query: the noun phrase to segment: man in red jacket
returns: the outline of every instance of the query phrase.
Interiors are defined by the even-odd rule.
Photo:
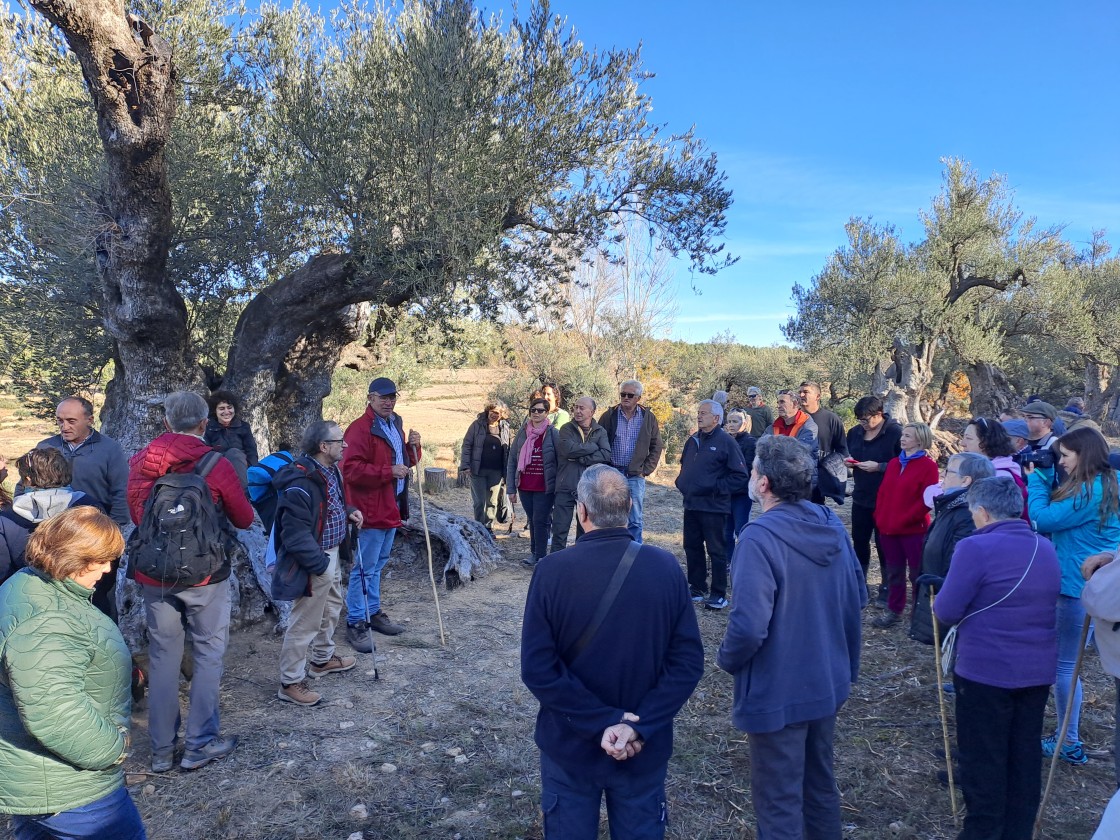
[[[409,468],[421,458],[421,436],[411,429],[405,439],[402,418],[394,411],[398,394],[396,384],[388,378],[380,377],[370,383],[366,413],[349,425],[344,435],[346,447],[341,466],[347,493],[351,503],[362,513],[363,526],[359,533],[359,552],[351,571],[347,593],[347,641],[355,651],[372,653],[368,628],[387,635],[398,635],[404,628],[393,623],[381,607],[380,590],[381,572],[389,557],[397,529],[408,516],[408,488]]]
[[[149,719],[153,772],[167,772],[172,766],[180,719],[179,677],[184,645],[184,616],[193,641],[193,675],[191,681],[190,707],[185,730],[185,750],[180,767],[193,770],[234,751],[238,738],[220,735],[219,693],[231,608],[228,560],[214,575],[196,586],[177,588],[135,572],[134,577],[142,589],[150,640]],[[160,435],[130,460],[127,493],[130,517],[139,526],[146,502],[157,479],[168,473],[190,473],[202,457],[213,450],[203,439],[208,417],[208,405],[200,395],[189,392],[174,392],[164,400],[166,434]],[[215,504],[234,528],[249,528],[255,516],[232,464],[221,457],[205,477]]]

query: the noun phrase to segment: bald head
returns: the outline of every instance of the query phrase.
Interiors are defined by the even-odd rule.
[[[571,413],[573,421],[579,426],[584,429],[589,429],[593,421],[596,408],[596,401],[587,395],[579,399],[573,404]]]
[[[603,528],[623,527],[627,525],[631,501],[628,481],[618,470],[604,464],[596,464],[585,470],[579,481],[577,489],[577,500],[579,504],[580,524],[587,531]]]

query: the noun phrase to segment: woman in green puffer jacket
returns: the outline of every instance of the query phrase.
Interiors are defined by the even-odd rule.
[[[90,603],[94,585],[123,551],[124,543],[118,528],[109,517],[88,506],[68,509],[40,525],[28,541],[25,557],[27,565],[0,587],[0,813],[11,814],[15,840],[63,837],[141,840],[147,836],[137,811],[124,786],[122,766],[129,746],[131,658],[117,626]]]

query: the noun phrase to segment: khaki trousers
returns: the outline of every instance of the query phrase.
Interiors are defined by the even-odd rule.
[[[325,551],[331,560],[322,575],[311,576],[311,595],[295,599],[280,655],[281,683],[287,685],[305,680],[309,648],[312,663],[324,664],[334,655],[335,647],[333,638],[343,605],[338,547]]]

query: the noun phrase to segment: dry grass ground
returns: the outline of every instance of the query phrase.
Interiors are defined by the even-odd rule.
[[[134,712],[136,753],[127,765],[131,789],[153,840],[351,838],[357,831],[367,838],[540,838],[538,764],[532,736],[537,704],[519,681],[520,618],[530,572],[519,565],[529,545],[516,535],[499,543],[504,561],[495,572],[451,593],[440,592],[448,643],[441,647],[427,569],[390,564],[382,587],[386,609],[408,629],[398,638],[377,637],[380,681],[373,680],[367,655],[353,671],[317,681],[325,700],[316,708],[299,708],[276,700],[279,639],[265,623],[232,634],[222,698],[223,730],[241,735],[241,745],[232,756],[193,773],[147,774],[146,711]],[[908,640],[904,628],[872,629],[867,611],[861,679],[839,718],[835,752],[846,838],[954,838],[948,794],[937,778],[944,765],[932,649]],[[714,657],[727,616],[703,610],[698,615],[708,657],[704,678],[680,715],[668,786],[672,838],[755,838],[746,737],[730,726],[731,678],[714,667]],[[1113,788],[1113,689],[1092,652],[1086,656],[1086,701],[1081,730],[1093,758],[1085,768],[1059,766],[1044,834],[1047,838],[1089,838]],[[465,374],[448,375],[400,405],[406,421],[440,449],[439,464],[450,466],[451,446],[480,408],[485,386]],[[671,485],[676,469],[664,466],[647,496],[647,540],[683,557],[680,543],[681,499]],[[429,501],[469,516],[469,491],[458,488]],[[19,454],[15,445],[0,414],[0,453]],[[366,816],[351,812],[360,803]]]

